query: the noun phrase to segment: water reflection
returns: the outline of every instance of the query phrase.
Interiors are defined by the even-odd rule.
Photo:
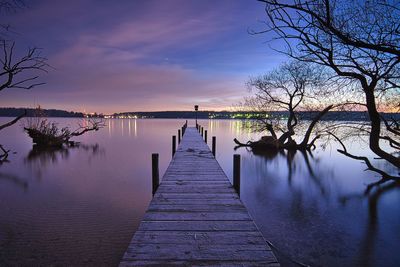
[[[138,119],[108,119],[106,125],[109,137],[115,136],[115,131],[120,132],[121,136],[123,137],[126,135],[130,137],[134,137],[137,138],[138,136]]]
[[[362,244],[358,258],[360,266],[367,266],[365,267],[373,266],[373,257],[377,240],[379,236],[380,227],[385,227],[385,224],[380,224],[379,215],[379,205],[380,199],[384,198],[384,195],[396,190],[400,190],[400,182],[396,181],[392,181],[387,183],[382,186],[376,188],[372,191],[373,192],[362,194],[368,198],[368,223],[364,233],[364,236],[361,243]]]
[[[287,150],[265,149],[252,149],[245,147],[235,146],[235,152],[239,149],[245,149],[250,152],[257,157],[264,160],[265,163],[282,162],[286,162],[286,168],[279,167],[284,170],[287,169],[287,174],[286,178],[290,187],[294,176],[299,175],[297,171],[301,172],[304,168],[307,170],[302,172],[301,176],[304,178],[306,177],[312,181],[315,186],[319,189],[320,193],[324,196],[328,190],[326,185],[322,184],[321,177],[322,177],[326,180],[327,178],[332,177],[333,170],[330,168],[319,168],[320,159],[314,157],[312,151],[306,150]],[[303,164],[301,166],[300,156],[303,160]],[[263,169],[260,165],[258,169],[262,170]],[[317,175],[316,170],[320,170]]]
[[[28,187],[28,182],[25,180],[14,174],[4,173],[0,172],[0,182],[4,181],[5,182],[9,182],[16,186],[20,188],[24,191],[27,191]]]
[[[89,156],[92,157],[100,154],[104,155],[105,151],[104,149],[100,148],[99,144],[90,145],[77,143],[73,146],[57,148],[58,147],[45,147],[33,145],[32,150],[30,151],[24,161],[28,163],[34,162],[32,163],[40,163],[41,165],[45,165],[49,163],[56,163],[60,157],[60,159],[65,160],[69,158],[70,154],[70,150],[76,150],[76,149],[88,152]],[[89,161],[92,158],[88,157]]]
[[[183,120],[125,119],[124,125],[125,132],[122,136],[122,120],[107,120],[108,128],[81,137],[78,141],[83,142],[80,147],[57,151],[42,151],[32,146],[31,141],[22,130],[14,127],[0,133],[3,142],[18,152],[9,163],[0,167],[0,266],[40,266],[44,265],[77,266],[117,266],[151,199],[151,153],[160,153],[160,176],[164,173],[170,161],[171,138],[182,125]],[[199,120],[200,124],[209,130],[209,137],[217,135],[217,160],[228,176],[232,178],[232,153],[241,153],[242,160],[241,198],[265,237],[291,258],[316,266],[397,266],[400,261],[399,246],[400,208],[400,191],[398,185],[388,183],[374,188],[366,196],[365,191],[366,185],[377,180],[374,175],[363,170],[365,166],[335,153],[318,149],[310,153],[279,151],[252,151],[242,148],[234,151],[233,137],[243,140],[258,140],[261,136],[239,127],[241,121],[223,120]],[[59,123],[75,125],[75,121],[71,119],[59,119]],[[36,169],[42,170],[42,179],[38,181],[35,175]],[[4,243],[6,230],[13,238]]]
[[[395,214],[386,212],[384,220],[394,220],[394,224],[383,226],[378,218],[378,213],[382,215],[382,208],[387,210],[387,203],[378,204],[385,194],[391,195],[400,189],[398,182],[391,182],[375,188],[367,193],[365,189],[366,183],[357,184],[354,191],[351,185],[358,181],[369,181],[360,168],[357,177],[350,175],[356,164],[351,165],[353,169],[348,169],[346,175],[346,166],[341,166],[333,160],[329,165],[325,153],[314,153],[307,151],[266,150],[253,150],[242,147],[234,152],[240,152],[247,160],[244,167],[246,192],[242,193],[245,204],[253,210],[252,214],[264,230],[265,236],[272,241],[281,250],[277,255],[284,266],[296,266],[283,255],[287,254],[293,259],[305,262],[314,266],[336,266],[336,262],[341,262],[340,266],[394,266],[393,256],[386,259],[376,255],[382,252],[382,232],[393,231],[397,222]],[[293,248],[310,246],[302,252]],[[363,216],[365,204],[367,204],[367,216]],[[358,200],[360,203],[348,204],[351,200]],[[354,163],[352,160],[345,163]],[[257,179],[248,179],[252,176]]]
[[[36,170],[36,176],[40,179],[42,178],[43,172],[49,165],[52,165],[69,159],[72,151],[83,151],[87,153],[87,163],[90,164],[94,157],[105,154],[105,149],[100,147],[99,144],[93,144],[91,145],[79,143],[75,143],[73,146],[63,147],[46,147],[34,145],[25,158],[24,163]]]

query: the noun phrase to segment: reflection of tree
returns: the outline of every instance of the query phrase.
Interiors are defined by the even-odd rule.
[[[25,181],[19,177],[13,174],[1,173],[0,174],[0,181],[8,181],[21,188],[25,191],[27,190],[28,186],[28,182]]]
[[[258,148],[249,149],[247,146],[246,149],[247,151],[251,151],[254,155],[264,158],[266,161],[270,161],[274,159],[276,156],[281,155],[285,155],[284,150],[268,149],[256,149]],[[236,150],[241,146],[236,146],[235,149]]]
[[[346,205],[348,201],[357,199],[360,200],[364,199],[366,196],[368,199],[368,214],[369,218],[367,226],[365,229],[364,237],[363,239],[358,262],[360,266],[372,266],[372,260],[371,256],[373,255],[374,247],[379,229],[378,211],[378,207],[379,201],[382,197],[384,195],[395,190],[400,190],[400,182],[396,181],[391,181],[379,187],[374,186],[372,191],[370,185],[367,188],[362,194],[355,194],[351,195],[343,196],[339,198],[340,202],[344,205]]]
[[[41,173],[43,169],[47,167],[48,165],[57,163],[60,159],[63,160],[69,160],[71,150],[79,150],[86,151],[89,155],[88,159],[90,162],[92,158],[99,154],[104,154],[104,150],[97,144],[93,145],[89,145],[78,143],[73,146],[65,147],[46,147],[38,146],[34,145],[31,150],[26,157],[24,161],[27,164],[37,167],[38,173],[38,177],[41,177]]]
[[[321,219],[319,209],[319,205],[321,201],[329,201],[329,190],[327,181],[336,181],[332,179],[327,179],[333,175],[333,170],[322,165],[323,161],[320,161],[318,155],[313,155],[312,152],[296,150],[277,150],[273,149],[267,150],[257,150],[246,147],[245,149],[253,154],[255,158],[251,161],[256,164],[249,171],[256,171],[256,175],[250,175],[262,179],[254,184],[254,191],[249,198],[254,197],[255,206],[260,206],[259,211],[261,215],[266,210],[272,214],[272,224],[276,223],[278,219],[285,218],[285,224],[279,227],[279,229],[284,229],[290,225],[295,226],[290,234],[294,234],[296,237],[284,237],[285,244],[277,242],[278,246],[274,248],[278,251],[279,260],[283,265],[292,266],[308,266],[294,261],[299,259],[308,260],[304,256],[292,250],[292,245],[287,244],[291,242],[298,242],[297,237],[303,237],[296,232],[298,226],[306,228],[312,226],[312,229],[308,228],[310,233],[307,239],[311,234],[316,236],[317,241],[321,242],[318,238],[326,233],[325,229],[319,230]],[[317,233],[314,229],[318,229]],[[274,203],[271,202],[273,198]]]
[[[330,223],[335,224],[339,218],[347,222],[352,218],[342,218],[342,213],[335,211],[335,206],[329,204],[328,208],[334,207],[332,211],[324,207],[319,209],[321,200],[332,200],[329,196],[331,183],[338,182],[334,174],[335,169],[327,168],[319,160],[318,154],[297,152],[290,154],[273,152],[264,154],[257,151],[251,151],[258,158],[254,170],[258,172],[256,176],[265,178],[256,184],[256,201],[264,204],[261,209],[270,204],[269,194],[278,194],[275,198],[283,202],[275,205],[280,208],[285,206],[285,211],[279,211],[279,216],[287,216],[289,222],[306,228],[308,224],[313,226],[309,233],[316,235],[316,242],[323,242],[318,239],[337,232],[337,237],[332,236],[332,240],[336,240],[334,247],[336,250],[337,243],[346,240],[354,241],[354,237],[362,236],[357,241],[357,251],[354,255],[354,266],[373,266],[379,243],[386,240],[387,227],[383,226],[382,219],[377,215],[386,216],[381,210],[379,215],[379,208],[383,208],[382,202],[387,194],[398,193],[400,189],[400,183],[395,181],[389,181],[378,186],[367,185],[365,189],[358,193],[338,198],[344,205],[350,201],[368,201],[368,216],[364,223],[357,226],[359,234],[350,234],[349,239],[344,237],[341,233],[342,228],[332,230]],[[349,206],[341,210],[353,211],[357,207],[362,207],[363,205]],[[286,179],[291,179],[292,183],[284,184],[287,188],[279,188]],[[326,213],[331,216],[328,225],[321,224],[326,222]],[[318,189],[318,195],[312,195],[311,187]],[[311,182],[304,187],[298,186],[305,185],[304,181]],[[277,163],[282,164],[277,166],[269,163]],[[277,185],[277,176],[281,178]],[[333,246],[329,246],[325,249],[330,250]],[[345,245],[339,249],[344,249],[348,246]],[[347,225],[342,227],[347,230]],[[340,192],[339,182],[337,186]],[[360,215],[363,212],[355,212]],[[392,217],[397,215],[391,213]],[[278,172],[284,170],[284,173]],[[269,210],[274,208],[268,207]]]
[[[286,158],[286,164],[288,172],[287,179],[290,186],[293,178],[296,174],[296,167],[299,162],[296,159],[296,155],[301,155],[304,161],[307,171],[306,177],[310,178],[313,182],[318,188],[322,195],[326,195],[326,190],[323,184],[320,179],[320,177],[326,177],[327,175],[326,173],[317,175],[315,171],[315,168],[318,163],[318,159],[314,158],[312,151],[306,150],[287,150],[265,149],[250,149],[246,147],[247,151],[251,151],[255,155],[264,159],[268,162],[271,162],[279,157],[278,156]],[[236,150],[241,146],[236,146],[235,149]]]
[[[49,148],[45,148],[38,146],[34,145],[32,149],[28,154],[24,162],[28,162],[43,165],[41,166],[45,166],[48,164],[53,164],[57,162],[59,158],[64,159],[68,159],[69,157],[69,149],[64,147],[60,148],[54,147]]]

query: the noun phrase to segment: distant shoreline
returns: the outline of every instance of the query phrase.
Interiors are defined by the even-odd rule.
[[[196,119],[196,115],[198,119],[255,119],[267,116],[266,113],[255,112],[227,111],[197,111],[197,115],[195,111],[164,111],[142,112],[131,112],[115,113],[111,115],[107,115],[94,113],[86,114],[81,112],[77,112],[54,109],[42,109],[42,111],[46,117],[84,118],[87,117],[110,118],[121,119],[125,118],[136,119],[134,118],[143,119]],[[324,116],[323,121],[368,121],[368,116],[367,112],[361,111],[349,111],[345,112],[339,111],[331,111]],[[0,108],[0,117],[15,117],[20,115],[27,111],[27,117],[31,117],[35,116],[35,109],[29,108]],[[300,112],[300,117],[304,120],[308,120],[313,118],[317,112],[309,111],[311,112]],[[274,116],[283,118],[287,117],[288,113],[283,111],[276,111],[269,113],[269,116]],[[400,120],[400,113],[384,113],[384,117]]]

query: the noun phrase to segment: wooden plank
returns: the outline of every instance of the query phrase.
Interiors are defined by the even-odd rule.
[[[196,186],[188,185],[180,185],[170,186],[162,184],[158,188],[157,192],[162,193],[200,193],[198,194],[204,193],[208,193],[206,194],[212,193],[216,194],[223,193],[235,193],[235,191],[231,185],[226,185],[228,184],[222,185],[215,184],[207,185],[200,185]]]
[[[134,266],[161,266],[165,267],[180,266],[190,266],[194,267],[201,266],[208,266],[231,267],[257,267],[261,266],[270,267],[278,267],[281,265],[277,262],[273,261],[259,261],[255,260],[249,261],[225,261],[219,260],[215,261],[211,260],[206,261],[204,260],[200,261],[187,259],[189,260],[134,260]],[[128,266],[132,266],[132,264],[128,262],[121,262],[119,265],[123,267]]]
[[[256,259],[259,261],[276,261],[276,260],[271,250],[267,250],[265,245],[249,244],[244,245],[240,244],[191,244],[187,243],[179,245],[180,244],[151,244],[143,243],[139,244],[135,243],[131,243],[127,250],[125,260],[152,260],[156,259],[163,260],[174,260],[178,259],[183,260],[187,259],[190,260],[228,260],[232,261],[239,260],[250,261]]]
[[[239,231],[244,232],[253,231],[257,231],[255,224],[251,221],[144,221],[140,224],[139,229],[141,231],[192,231],[190,232],[197,231]]]
[[[153,202],[159,205],[188,205],[186,206],[195,205],[214,205],[212,204],[219,205],[242,205],[242,204],[238,199],[222,198],[224,199],[219,198],[209,199],[205,198],[197,199],[192,199],[191,198],[190,203],[186,197],[186,199],[182,198],[158,198]]]
[[[221,177],[217,177],[208,175],[197,175],[179,174],[174,174],[163,178],[162,181],[202,181],[207,182],[220,181],[224,181]]]
[[[165,183],[160,184],[159,188],[195,188],[207,191],[208,190],[213,188],[226,189],[233,189],[232,185],[226,182],[214,182],[194,181],[174,181],[170,182],[166,181]]]
[[[138,231],[135,233],[135,237],[130,244],[136,243],[141,244],[188,244],[192,245],[196,244],[205,245],[205,244],[222,245],[224,244],[229,245],[236,244],[245,245],[249,244],[264,245],[265,242],[258,232],[247,232],[215,231],[211,232],[201,231],[193,231],[195,232],[187,231]]]
[[[182,185],[201,186],[209,186],[216,185],[232,187],[231,185],[227,185],[226,180],[220,180],[209,182],[211,181],[205,180],[192,180],[181,179],[177,180],[166,180],[163,182],[163,186],[173,186],[177,185],[178,186]]]
[[[236,194],[228,193],[200,193],[202,194],[194,193],[159,193],[159,192],[154,196],[153,200],[155,201],[158,199],[190,199],[188,200],[197,199],[239,199],[239,198]]]
[[[162,204],[154,203],[156,204],[151,204],[148,209],[148,211],[157,212],[157,211],[166,212],[211,212],[224,212],[239,211],[243,211],[247,212],[244,206],[240,204],[230,205],[232,204],[213,204],[213,205],[201,203],[202,204],[166,204]]]
[[[218,163],[196,129],[187,128],[182,140],[146,212],[142,221],[121,261],[120,266],[254,266],[279,266],[278,262],[241,201]]]
[[[205,211],[201,212],[195,211],[188,212],[160,211],[147,211],[144,216],[143,220],[149,221],[154,220],[152,221],[161,220],[184,220],[201,221],[208,220],[212,221],[223,220],[251,220],[247,212],[248,211],[232,211],[228,212],[224,211],[219,212],[217,211]]]

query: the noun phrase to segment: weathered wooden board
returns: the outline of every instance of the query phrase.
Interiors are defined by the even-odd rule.
[[[221,168],[209,149],[195,128],[188,128],[157,190],[142,221],[121,261],[120,266],[279,266],[278,262]]]
[[[226,198],[222,199],[218,198],[212,199],[190,199],[190,201],[189,202],[187,197],[186,199],[180,198],[159,198],[157,204],[158,205],[187,205],[185,206],[192,205],[222,205],[241,205],[241,202],[237,199],[230,199]]]
[[[227,193],[217,193],[219,194],[213,193],[200,193],[202,194],[194,193],[159,193],[159,192],[154,196],[153,201],[155,201],[160,198],[167,199],[239,199],[238,195],[237,194]]]
[[[145,243],[143,242],[139,244],[132,242],[127,251],[129,255],[127,259],[153,260],[155,259],[162,260],[198,260],[196,261],[211,260],[250,261],[256,259],[260,261],[274,260],[274,256],[270,250],[267,250],[265,245],[249,244],[244,245],[240,244],[194,244],[188,243],[180,244],[159,244]]]
[[[245,207],[239,203],[235,204],[211,204],[213,205],[200,203],[201,204],[187,204],[189,203],[181,204],[164,204],[154,203],[149,206],[148,211],[161,211],[188,212],[197,211],[195,212],[210,211],[226,212],[235,211],[246,211]]]
[[[279,263],[275,262],[267,261],[257,261],[259,260],[246,261],[212,260],[202,260],[201,262],[194,260],[187,259],[183,260],[137,260],[136,258],[134,266],[158,266],[163,267],[190,266],[194,267],[203,266],[208,266],[231,267],[257,267],[261,266],[274,267],[280,267]],[[124,267],[125,266],[132,266],[131,262],[120,262],[120,266]]]
[[[254,222],[250,221],[143,221],[139,227],[138,231],[191,231],[189,232],[198,231],[232,231],[249,232],[258,231],[257,227],[255,226]]]
[[[136,243],[140,244],[144,243],[149,244],[177,244],[175,245],[187,244],[196,245],[194,244],[205,245],[207,244],[212,245],[219,245],[223,244],[230,245],[235,244],[246,245],[251,244],[264,245],[265,243],[264,239],[260,236],[258,232],[240,232],[222,231],[214,232],[196,231],[192,232],[188,231],[137,231],[135,234],[136,237],[131,244]]]

